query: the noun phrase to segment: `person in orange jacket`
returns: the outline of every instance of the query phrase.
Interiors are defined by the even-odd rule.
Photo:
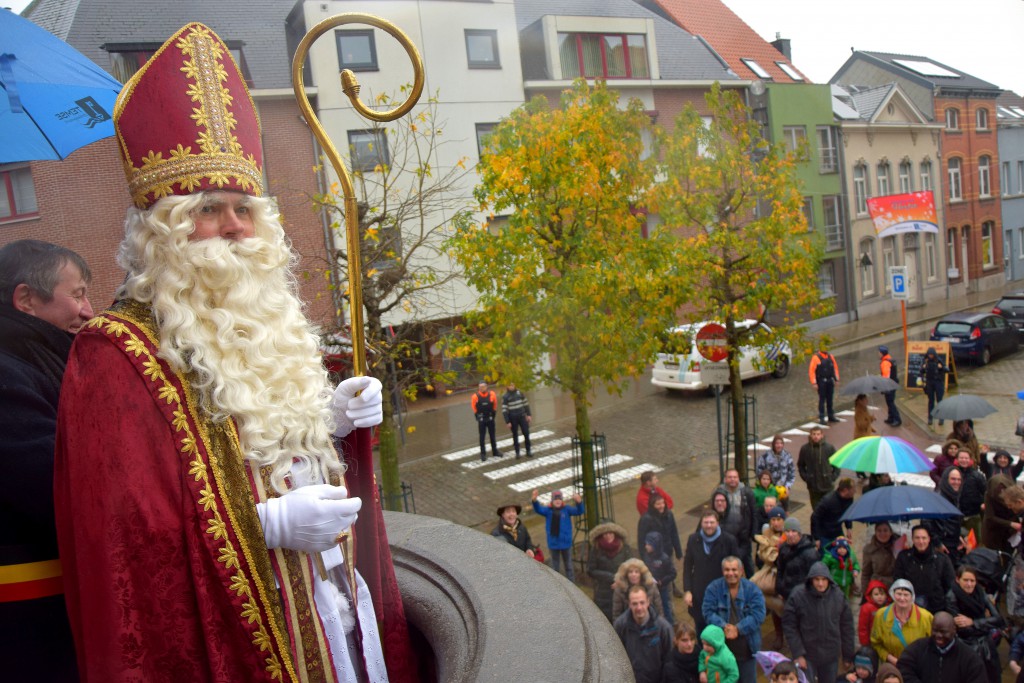
[[[880,375],[885,378],[891,379],[898,383],[899,381],[897,366],[889,353],[888,347],[884,345],[878,347],[880,358]],[[902,422],[900,413],[895,403],[895,390],[887,392],[883,392],[888,412],[887,418],[885,423],[895,427],[900,426]]]
[[[481,461],[486,461],[487,457],[485,443],[485,433],[489,433],[492,454],[496,457],[502,458],[502,454],[498,451],[496,443],[495,422],[498,404],[498,400],[495,392],[490,390],[486,382],[481,381],[478,386],[478,391],[471,397],[471,407],[477,421],[480,441],[480,451]]]
[[[838,423],[833,407],[833,399],[836,386],[839,382],[839,370],[838,363],[834,356],[827,351],[827,347],[825,341],[819,341],[819,351],[813,355],[809,367],[809,381],[818,392],[818,405],[819,423],[823,423],[827,420],[831,423]]]

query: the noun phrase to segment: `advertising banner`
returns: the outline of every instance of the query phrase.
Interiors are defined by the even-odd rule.
[[[877,237],[881,238],[903,233],[922,232],[938,233],[938,227],[933,194],[930,190],[903,194],[876,197],[867,199],[867,206],[875,228]]]

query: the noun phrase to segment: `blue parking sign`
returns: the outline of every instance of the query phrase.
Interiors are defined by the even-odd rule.
[[[888,274],[892,298],[898,300],[905,300],[909,298],[906,266],[890,266]]]

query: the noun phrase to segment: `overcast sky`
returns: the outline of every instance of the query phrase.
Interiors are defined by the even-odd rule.
[[[835,0],[722,0],[754,30],[769,42],[778,34],[791,40],[792,60],[813,82],[824,83],[846,62],[851,49],[925,56],[1006,89],[1024,94],[1024,70],[1020,54],[1021,34],[1024,29],[1024,0],[857,0],[850,2]]]
[[[1024,29],[1024,0],[723,0],[727,5],[768,41],[774,40],[776,32],[791,40],[793,62],[813,81],[824,84],[848,58],[851,47],[867,51],[897,52],[928,57],[1024,96],[1024,70],[1020,54],[1021,34]],[[29,0],[0,0],[0,4],[20,13]]]

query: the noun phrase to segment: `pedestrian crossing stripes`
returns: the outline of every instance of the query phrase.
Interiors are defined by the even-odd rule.
[[[662,467],[646,463],[642,463],[625,469],[614,472],[609,475],[609,483],[612,487],[629,482],[635,482],[644,471],[649,471],[659,472],[664,471]],[[568,486],[561,489],[565,499],[570,500],[577,493],[583,494],[572,486]],[[550,505],[550,492],[545,492],[538,495],[538,501],[546,505]]]
[[[516,465],[504,468],[495,472],[505,472],[511,470],[511,473],[526,471],[562,461],[571,457],[571,450],[565,451],[538,459],[535,454],[571,444],[571,437],[564,437],[551,441],[544,442],[539,444],[534,441],[533,435],[531,435],[531,454],[535,456],[525,461],[514,461]],[[496,463],[507,462],[503,458],[498,460],[489,457],[487,461],[476,460],[460,464],[467,469],[477,469],[492,466]],[[489,478],[493,479],[502,478],[499,476],[493,476],[493,472],[484,474]]]
[[[512,489],[518,492],[530,491],[537,488],[549,486],[561,481],[571,480],[573,473],[572,467],[570,467],[522,481],[517,482],[507,485]],[[607,458],[605,462],[609,467],[633,460],[630,456],[620,454],[616,454]]]
[[[492,482],[504,484],[517,493],[529,492],[535,489],[546,489],[538,498],[545,504],[549,503],[551,490],[561,488],[568,501],[576,493],[571,484],[573,477],[573,468],[569,464],[573,456],[571,436],[557,437],[552,430],[538,430],[531,433],[531,458],[517,460],[507,457],[513,444],[510,437],[498,441],[499,450],[505,450],[505,457],[499,458],[490,457],[485,461],[479,460],[479,448],[474,446],[443,454],[442,459],[455,463],[467,471],[479,471],[481,475]],[[610,486],[636,481],[643,472],[649,470],[660,472],[664,468],[648,463],[636,463],[633,457],[625,454],[615,454],[605,459],[604,464],[609,469],[607,477]]]
[[[455,461],[467,458],[473,456],[479,457],[480,451],[479,446],[474,446],[450,453],[442,455],[442,458],[449,461]],[[545,438],[554,434],[549,430],[540,430],[536,432],[531,432],[531,440]],[[513,447],[513,439],[509,437],[496,442],[499,449]]]

